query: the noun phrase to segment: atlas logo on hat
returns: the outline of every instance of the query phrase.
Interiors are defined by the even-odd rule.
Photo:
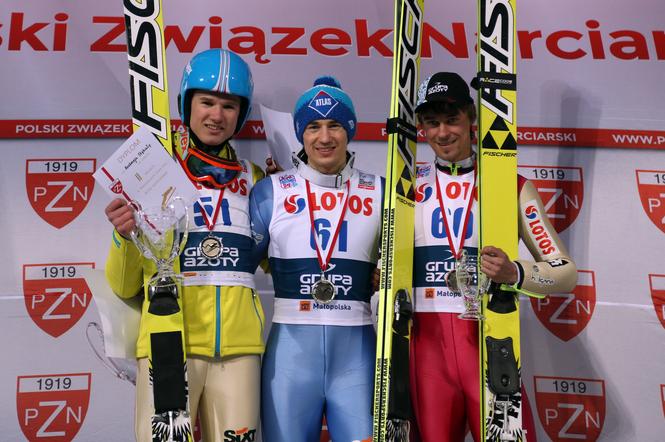
[[[416,105],[416,112],[421,111],[424,106],[430,103],[440,101],[452,102],[462,104],[473,103],[468,85],[458,74],[449,72],[439,72],[429,77],[422,82],[418,90],[418,97]]]
[[[297,139],[302,143],[304,130],[313,120],[330,119],[336,121],[343,126],[347,134],[348,141],[352,141],[356,128],[356,119],[354,107],[350,97],[341,88],[339,81],[334,77],[328,75],[319,77],[314,81],[314,85],[303,93],[296,103],[293,113],[294,127]]]
[[[325,91],[321,90],[315,95],[313,99],[309,102],[308,107],[312,109],[318,113],[324,118],[326,118],[339,102]]]

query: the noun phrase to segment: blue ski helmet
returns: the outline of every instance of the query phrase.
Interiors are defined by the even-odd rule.
[[[211,91],[238,96],[241,100],[240,112],[234,134],[239,132],[250,113],[253,89],[253,82],[251,72],[248,65],[236,54],[230,51],[221,49],[210,49],[196,54],[189,62],[184,69],[178,99],[178,104],[180,116],[184,125],[189,127],[191,100],[192,93],[196,90]]]

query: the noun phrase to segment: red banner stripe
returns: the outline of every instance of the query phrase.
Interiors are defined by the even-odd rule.
[[[621,129],[561,128],[535,127],[519,127],[518,132],[518,144],[526,146],[589,147],[643,149],[665,150],[665,131]],[[131,120],[118,119],[70,120],[0,120],[0,139],[46,139],[69,138],[127,138],[131,132]],[[354,139],[358,141],[387,141],[387,136],[384,123],[360,122]],[[238,135],[239,139],[265,139],[265,132],[261,120],[250,120]],[[182,127],[180,120],[172,120],[172,129],[177,130]],[[419,132],[419,141],[424,141],[422,132]]]

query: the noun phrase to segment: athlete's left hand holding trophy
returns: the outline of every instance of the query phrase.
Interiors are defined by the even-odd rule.
[[[149,357],[154,398],[155,413],[152,417],[152,427],[166,428],[167,433],[174,433],[183,428],[191,428],[188,414],[186,376],[182,370],[184,354],[180,344],[184,345],[182,331],[173,324],[182,324],[181,302],[177,299],[182,276],[175,272],[174,264],[187,241],[191,208],[197,197],[197,191],[175,159],[169,155],[157,138],[145,128],[140,128],[95,172],[94,177],[114,199],[107,207],[107,216],[115,228],[116,233],[133,242],[144,257],[152,261],[156,271],[146,282],[146,297],[144,302],[142,323],[146,321],[159,325],[150,336],[150,350]],[[143,269],[147,277],[151,275],[153,266],[144,264]],[[171,351],[175,346],[183,352]]]
[[[175,284],[180,277],[173,270],[174,262],[186,242],[189,223],[189,208],[196,197],[196,190],[183,171],[152,134],[146,128],[141,128],[128,138],[94,174],[95,178],[112,197],[124,199],[127,203],[118,203],[118,207],[128,205],[132,207],[133,221],[124,225],[131,227],[127,232],[119,231],[124,237],[127,233],[142,254],[155,262],[157,273],[149,280],[149,301],[156,301],[153,314],[164,308],[168,310],[161,314],[169,314],[168,309],[173,307],[170,302],[162,299],[168,294],[170,298],[177,296]]]

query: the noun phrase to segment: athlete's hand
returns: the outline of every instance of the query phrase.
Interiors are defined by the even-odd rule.
[[[135,229],[136,225],[134,218],[134,210],[124,199],[117,198],[110,202],[105,209],[105,213],[109,221],[120,235],[126,239],[129,239],[131,232]]]
[[[503,250],[499,248],[491,246],[486,246],[481,251],[481,263],[480,270],[494,282],[512,284],[517,282],[518,274],[514,264]]]
[[[380,270],[377,266],[377,268],[375,268],[371,277],[371,287],[373,292],[375,292],[379,290],[380,286]]]
[[[267,175],[271,175],[278,172],[283,171],[283,170],[277,162],[270,157],[267,157],[265,162],[267,166],[265,171]]]

